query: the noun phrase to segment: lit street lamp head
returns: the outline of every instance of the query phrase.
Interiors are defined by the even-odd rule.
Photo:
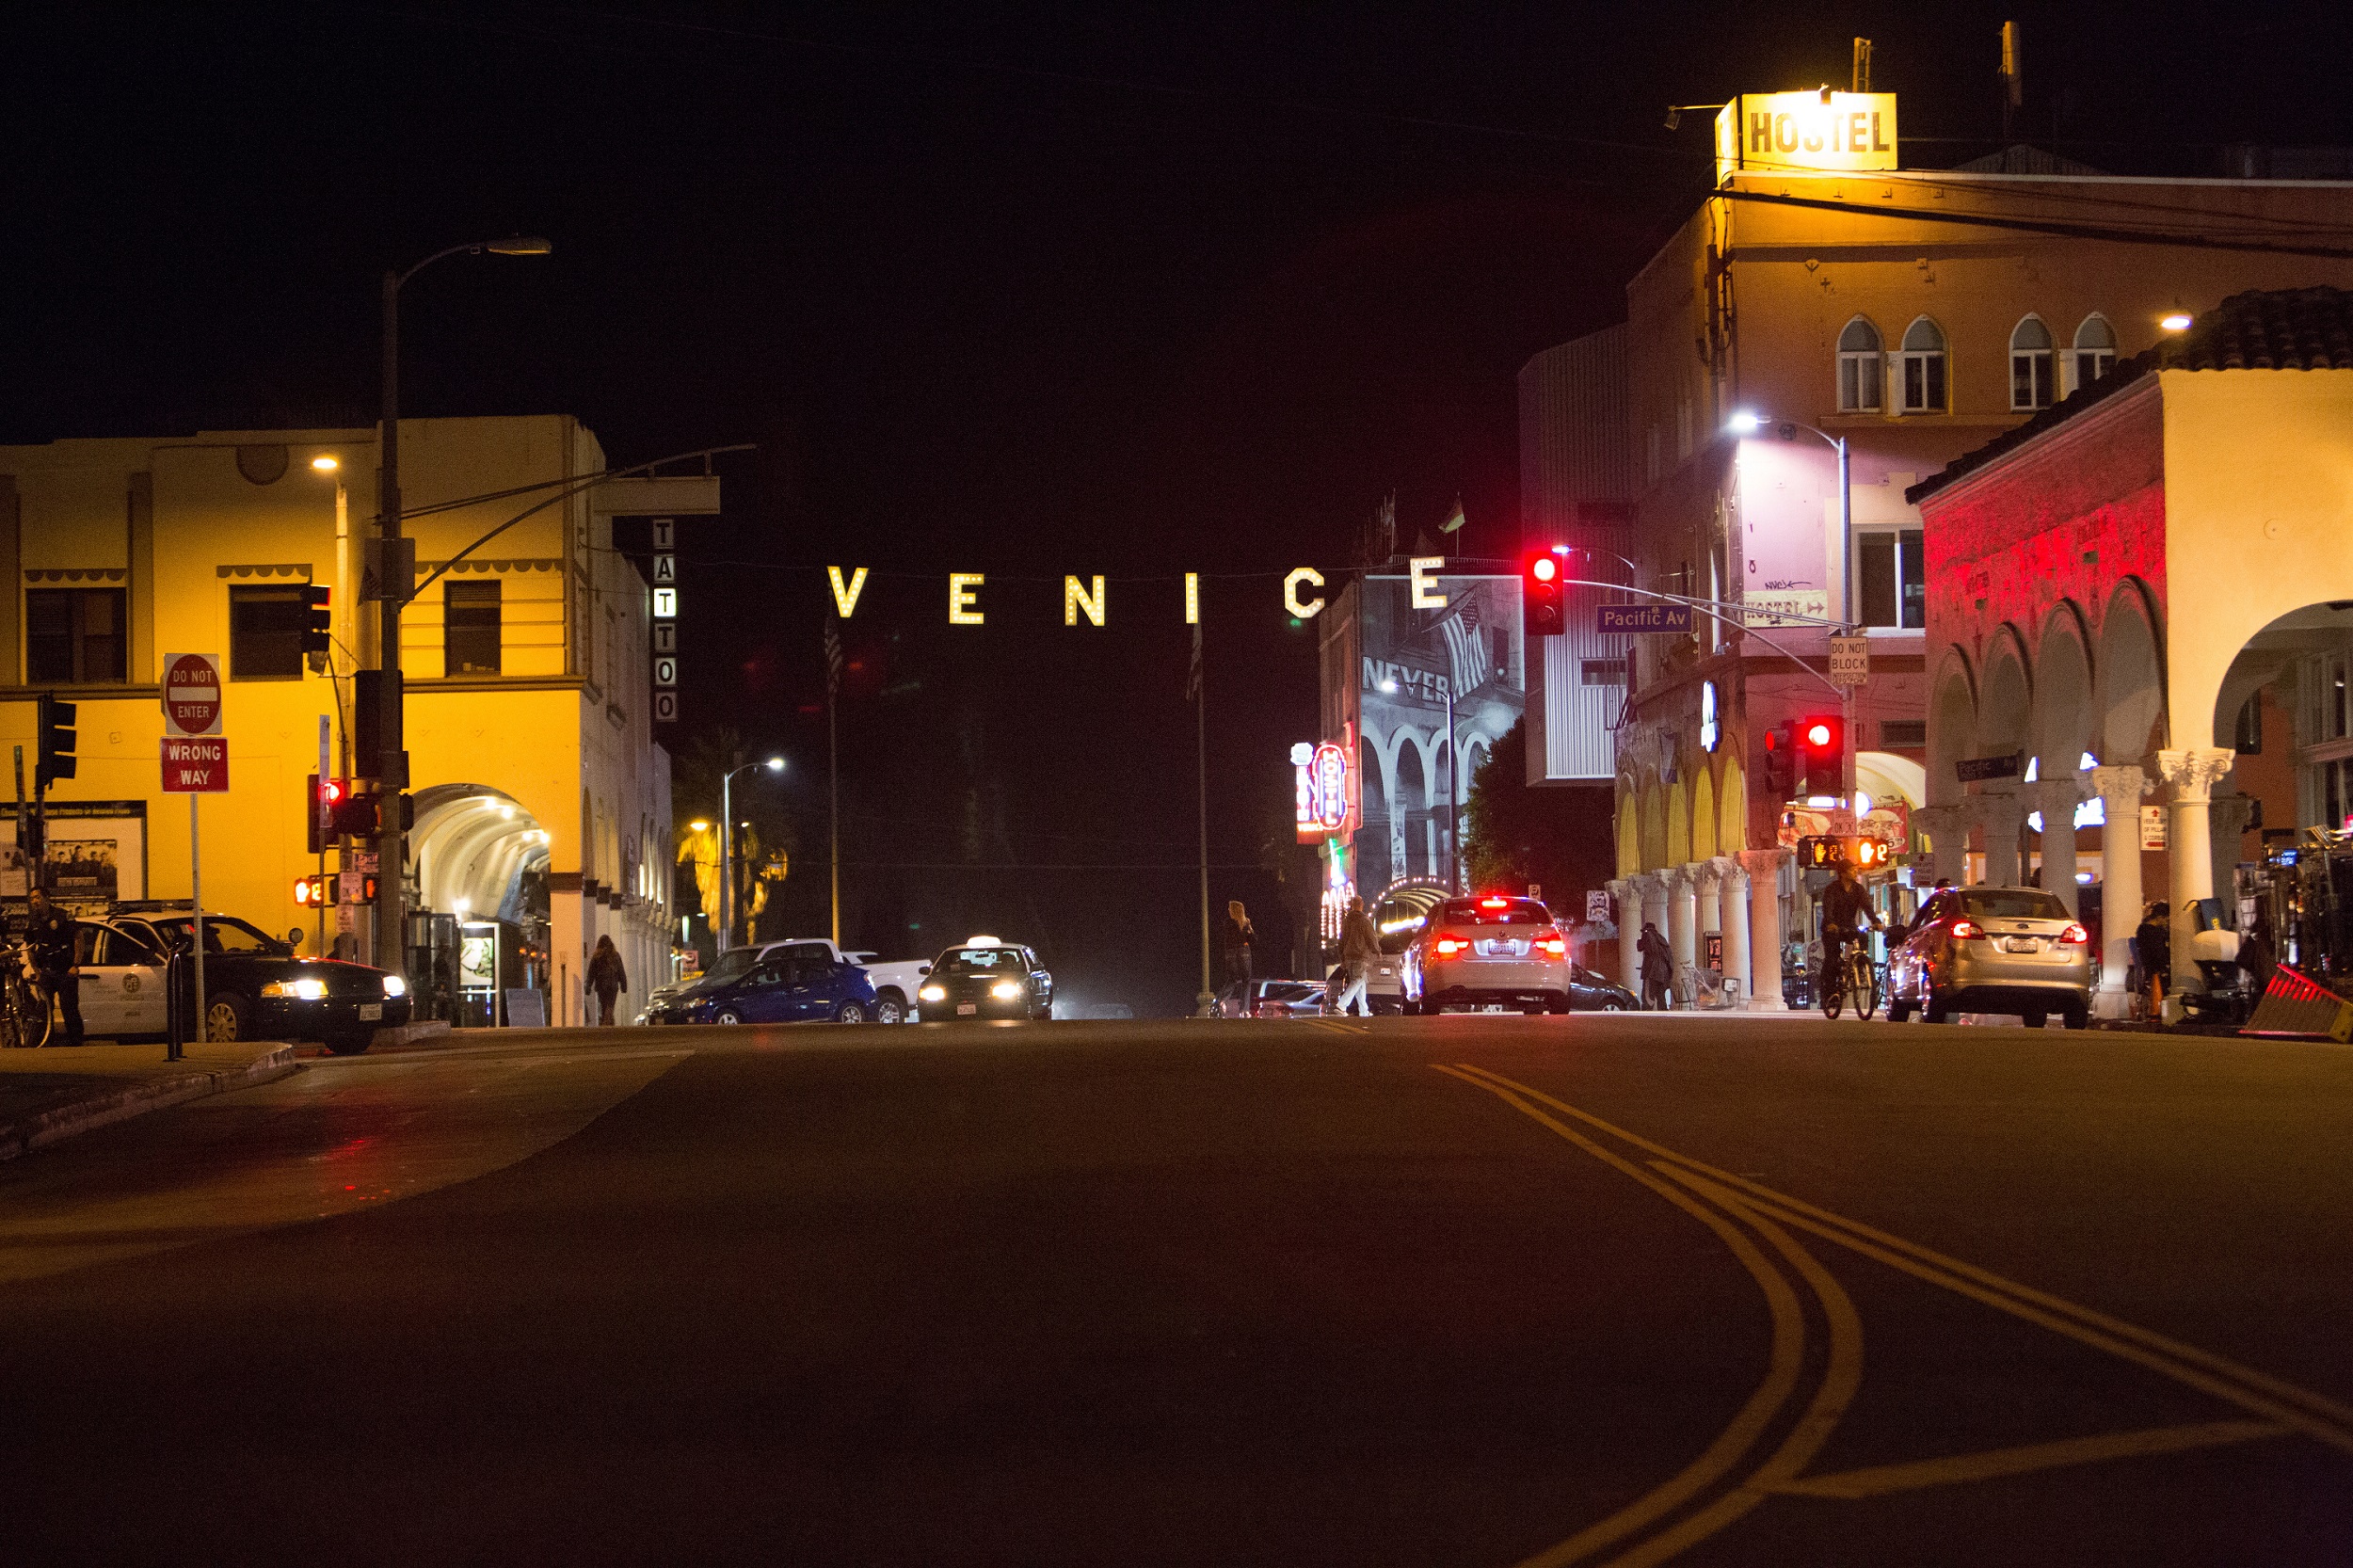
[[[1727,420],[1727,427],[1737,433],[1752,434],[1760,428],[1763,423],[1762,417],[1753,410],[1736,410]]]
[[[515,235],[485,243],[481,248],[494,254],[504,255],[545,255],[552,252],[552,241],[542,236]]]
[[[339,459],[332,456],[322,455],[312,458],[311,466],[313,470],[322,472],[331,472],[337,471],[340,466]]]
[[[765,765],[771,772],[782,772],[786,765],[785,760],[781,757],[774,757],[766,760]]]

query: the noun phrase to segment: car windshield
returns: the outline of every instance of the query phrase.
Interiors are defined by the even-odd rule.
[[[1961,894],[1965,913],[1978,918],[2066,920],[2072,918],[2061,902],[2051,892],[2034,889],[1971,889]]]
[[[207,916],[203,922],[206,952],[211,953],[261,956],[285,955],[291,951],[244,921],[230,917]],[[154,925],[171,946],[182,951],[187,950],[192,918],[174,918],[155,920]]]
[[[1549,913],[1543,904],[1524,899],[1487,898],[1472,900],[1451,900],[1443,904],[1441,918],[1443,924],[1484,926],[1506,925],[1544,925],[1551,923]]]
[[[755,947],[740,947],[724,952],[699,978],[696,984],[719,984],[737,978],[748,972],[758,961],[761,949]]]
[[[1324,987],[1311,983],[1292,981],[1273,981],[1264,983],[1260,1000],[1285,1003],[1301,1001],[1322,995]]]
[[[1027,971],[1020,951],[1013,948],[967,948],[947,951],[935,968],[937,971],[947,973],[1019,973]]]

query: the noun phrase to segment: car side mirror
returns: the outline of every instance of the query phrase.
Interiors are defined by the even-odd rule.
[[[919,967],[919,975],[927,976],[932,972],[932,966],[925,964]]]
[[[303,939],[303,934],[299,926],[290,929],[288,938],[290,945],[298,949]]]

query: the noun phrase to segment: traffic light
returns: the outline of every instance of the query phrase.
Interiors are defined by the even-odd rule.
[[[1523,564],[1523,612],[1524,632],[1526,636],[1557,635],[1565,632],[1565,568],[1561,557],[1549,551],[1529,552]]]
[[[1796,722],[1797,755],[1800,760],[1798,786],[1794,792],[1805,796],[1836,795],[1844,793],[1844,721],[1839,715],[1811,715]]]
[[[294,902],[300,907],[315,907],[327,904],[330,900],[327,875],[316,873],[296,878],[294,890]]]
[[[307,823],[306,831],[306,851],[314,855],[322,853],[336,834],[336,810],[349,792],[347,781],[310,774],[307,777],[306,793]]]
[[[1879,838],[1860,835],[1838,836],[1809,836],[1800,840],[1798,859],[1801,868],[1831,870],[1842,864],[1852,865],[1860,874],[1886,870],[1890,863],[1890,847]]]
[[[377,805],[380,797],[376,794],[351,792],[338,780],[341,792],[332,807],[330,824],[333,834],[371,838],[380,830]]]
[[[76,704],[44,693],[38,701],[38,729],[37,785],[43,788],[60,779],[71,779],[76,776]]]
[[[1769,797],[1775,802],[1785,801],[1797,793],[1797,727],[1794,721],[1785,721],[1765,732],[1764,772]]]
[[[304,587],[305,619],[301,636],[301,648],[306,656],[314,656],[313,668],[324,668],[326,656],[331,646],[331,616],[329,607],[330,590],[326,585],[311,584]]]

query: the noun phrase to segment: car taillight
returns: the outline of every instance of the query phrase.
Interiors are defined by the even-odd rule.
[[[2089,940],[2089,931],[2079,923],[2070,923],[2060,935],[2058,940],[2061,944],[2072,945],[2087,944]]]
[[[1984,935],[1983,929],[1969,920],[1963,919],[1955,921],[1950,930],[1950,936],[1956,939],[1975,938]]]
[[[1433,951],[1439,956],[1449,956],[1467,950],[1470,943],[1451,934],[1444,934],[1435,938],[1433,945]]]
[[[1545,956],[1555,959],[1565,959],[1567,952],[1567,945],[1565,939],[1556,935],[1537,940],[1535,946],[1538,952]]]
[[[1509,903],[1508,899],[1497,896],[1491,896],[1481,900],[1481,907],[1491,909],[1503,909],[1508,907]]]

